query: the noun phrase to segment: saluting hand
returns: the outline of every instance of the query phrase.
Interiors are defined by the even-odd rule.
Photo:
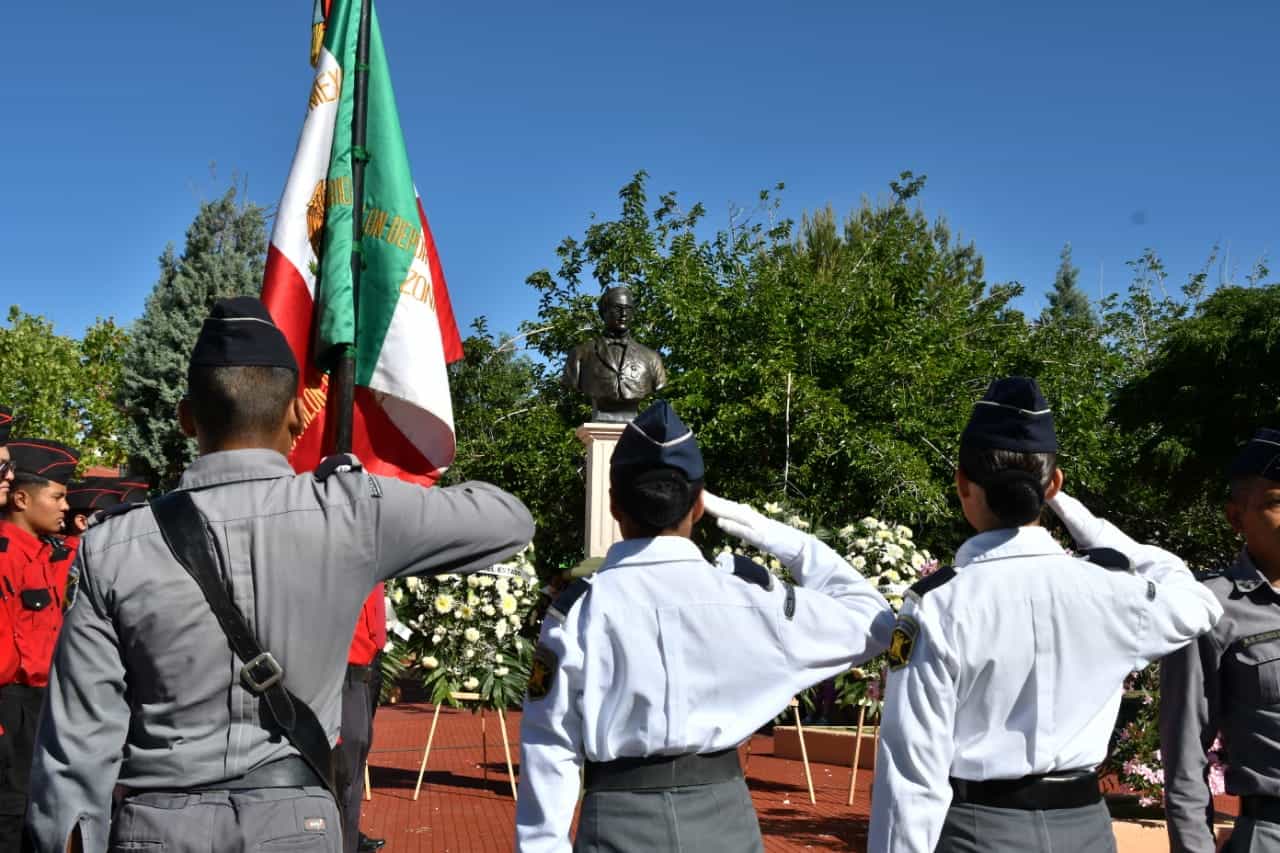
[[[784,563],[789,563],[799,556],[808,538],[807,534],[766,516],[746,504],[735,503],[717,496],[704,489],[702,496],[705,510],[717,519],[717,524],[721,530],[761,550],[776,556]]]

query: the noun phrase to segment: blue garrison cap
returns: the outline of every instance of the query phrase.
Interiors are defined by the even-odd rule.
[[[1058,447],[1052,413],[1035,380],[1030,378],[1016,376],[997,380],[991,383],[982,399],[976,403],[968,423],[960,437],[961,446],[978,449],[997,449],[1028,453],[1058,452]]]
[[[1231,479],[1252,476],[1257,476],[1280,482],[1280,430],[1260,428],[1244,447],[1231,466],[1230,473]]]
[[[705,473],[703,458],[694,435],[665,400],[658,400],[627,425],[615,448],[611,460],[611,469],[631,468],[636,469],[671,468],[680,471],[690,481],[702,481]]]
[[[276,325],[263,303],[257,297],[241,296],[219,300],[212,308],[209,317],[205,319],[191,355],[190,367],[241,367],[256,366],[289,368],[297,373],[298,364],[283,333]]]

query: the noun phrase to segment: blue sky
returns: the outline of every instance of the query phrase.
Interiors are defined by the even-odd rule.
[[[724,226],[730,203],[750,205],[760,189],[785,181],[784,212],[794,216],[828,203],[845,212],[906,168],[929,176],[921,204],[979,246],[990,282],[1021,280],[1029,290],[1024,307],[1038,312],[1064,242],[1072,242],[1083,285],[1092,296],[1127,285],[1125,262],[1150,245],[1164,257],[1175,285],[1201,266],[1215,242],[1231,254],[1211,275],[1238,282],[1280,239],[1279,4],[1268,2],[891,3],[719,2],[454,4],[377,0],[414,174],[435,232],[460,323],[485,313],[493,330],[509,330],[535,314],[536,299],[523,280],[533,270],[555,266],[554,247],[564,235],[580,233],[592,212],[615,214],[617,189],[639,168],[650,172],[651,199],[667,189],[708,206],[710,227]],[[311,0],[104,3],[63,0],[6,7],[8,79],[0,92],[6,184],[0,216],[0,302],[50,316],[63,333],[77,334],[98,315],[134,320],[156,278],[156,258],[169,241],[179,245],[199,201],[220,195],[233,173],[247,178],[249,198],[268,205],[277,201],[301,126],[311,75],[306,59]]]

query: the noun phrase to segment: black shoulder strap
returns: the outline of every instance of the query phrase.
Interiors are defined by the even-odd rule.
[[[1082,549],[1078,554],[1082,559],[1109,570],[1116,571],[1132,571],[1131,563],[1127,556],[1121,552],[1111,548],[1103,547]]]
[[[566,620],[570,612],[580,599],[590,591],[591,581],[587,578],[579,578],[571,583],[562,591],[557,596],[548,610],[561,622]]]
[[[917,581],[910,587],[908,592],[918,600],[931,591],[951,581],[956,575],[956,570],[952,565],[938,570],[927,576]]]
[[[733,574],[741,580],[757,585],[763,589],[772,590],[773,577],[767,568],[742,555],[734,555],[733,562]]]
[[[253,694],[263,698],[274,722],[336,797],[334,772],[330,746],[323,728],[309,706],[284,687],[284,669],[269,652],[263,650],[240,610],[231,599],[217,569],[204,518],[187,492],[177,491],[152,500],[150,504],[163,538],[173,555],[199,586],[235,653],[244,664],[240,671],[241,684]]]

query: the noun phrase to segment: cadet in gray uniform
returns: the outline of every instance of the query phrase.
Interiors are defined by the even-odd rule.
[[[1235,853],[1280,850],[1280,594],[1274,585],[1280,582],[1280,430],[1261,429],[1246,446],[1230,470],[1231,491],[1225,513],[1234,530],[1244,536],[1244,547],[1232,566],[1207,578],[1206,584],[1224,608],[1224,616],[1213,631],[1161,663],[1160,729],[1168,826],[1173,853],[1212,853],[1216,849],[1206,753],[1219,733],[1228,753],[1226,791],[1241,797],[1241,812],[1227,849]]]
[[[261,647],[278,663],[298,720],[309,706],[331,748],[339,733],[341,692],[348,648],[361,605],[376,583],[396,576],[471,571],[503,559],[525,545],[534,533],[531,517],[519,500],[483,482],[429,489],[365,473],[351,456],[328,461],[313,474],[294,475],[285,457],[303,421],[295,398],[297,367],[284,338],[258,299],[244,297],[218,302],[195,344],[189,370],[189,395],[178,409],[183,430],[197,439],[201,456],[184,472],[177,491],[151,504],[123,507],[86,531],[77,558],[81,589],[62,630],[37,739],[27,831],[29,845],[39,853],[61,853],[77,830],[86,850],[234,851],[268,849],[339,852],[340,816],[326,783],[277,726],[270,660],[243,666],[201,588],[175,556],[159,526],[170,506],[181,506],[186,492],[203,518],[204,550],[211,551],[222,583]],[[112,791],[118,783],[127,793],[112,819]]]

